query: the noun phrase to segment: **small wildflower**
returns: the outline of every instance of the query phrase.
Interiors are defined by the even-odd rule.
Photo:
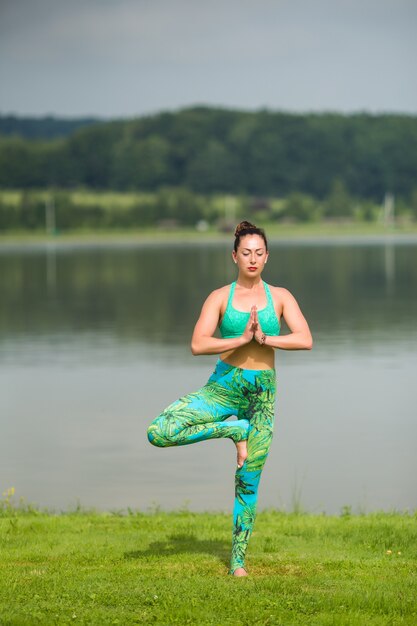
[[[158,596],[156,595],[154,595],[154,599],[158,599]]]
[[[397,554],[400,555],[402,554],[401,551],[398,551]]]
[[[386,554],[391,555],[392,554],[392,550],[388,549],[386,552]]]

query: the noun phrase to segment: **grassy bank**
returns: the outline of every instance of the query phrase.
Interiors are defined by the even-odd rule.
[[[201,195],[184,188],[163,188],[152,193],[81,190],[0,190],[0,242],[63,241],[157,241],[201,241],[230,239],[235,224],[242,219],[247,219],[264,227],[271,239],[286,239],[328,237],[384,236],[394,234],[417,234],[417,220],[414,205],[407,206],[399,200],[389,215],[380,204],[366,200],[351,199],[343,212],[330,210],[337,199],[319,200],[295,193],[286,197],[256,198],[238,195],[218,194]]]
[[[81,243],[114,243],[169,242],[233,242],[233,232],[225,233],[212,228],[200,233],[194,228],[181,228],[165,230],[161,228],[145,228],[147,229],[109,230],[71,230],[53,235],[48,234],[44,231],[14,231],[0,232],[0,244],[51,243],[55,244],[76,242]],[[340,240],[344,238],[388,238],[406,236],[417,237],[417,224],[410,223],[387,228],[383,224],[359,222],[341,223],[322,222],[320,223],[291,224],[262,223],[271,242],[302,239],[317,240],[321,238]]]
[[[347,509],[340,517],[262,511],[258,516],[248,553],[249,578],[236,579],[226,575],[230,548],[231,518],[225,514],[180,512],[147,514],[131,511],[126,514],[85,512],[81,511],[56,515],[32,510],[20,511],[5,508],[0,518],[1,565],[0,572],[0,624],[7,624],[182,624],[250,625],[254,624],[313,625],[388,625],[417,623],[417,514],[381,513],[352,517]]]

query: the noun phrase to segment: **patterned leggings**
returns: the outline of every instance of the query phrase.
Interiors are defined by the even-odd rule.
[[[237,469],[235,477],[235,500],[233,516],[233,531],[230,575],[239,567],[244,567],[246,550],[255,520],[258,487],[262,471],[268,454],[273,432],[275,389],[275,370],[249,370],[232,366],[219,359],[213,373],[204,387],[179,399],[162,412],[151,424],[148,430],[148,439],[154,446],[163,447],[189,444],[215,438],[230,438],[235,442],[248,439],[248,456],[242,468]],[[238,420],[230,421],[223,421],[234,414]]]

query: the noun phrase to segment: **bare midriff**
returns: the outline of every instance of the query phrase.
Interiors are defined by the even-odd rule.
[[[220,355],[221,360],[235,367],[246,369],[259,370],[274,369],[275,354],[273,348],[263,345],[258,344],[254,339],[251,342],[232,350],[225,352]]]

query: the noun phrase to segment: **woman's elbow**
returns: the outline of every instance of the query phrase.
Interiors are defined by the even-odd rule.
[[[306,339],[305,345],[305,349],[307,350],[311,350],[313,347],[313,339],[311,335],[309,335]]]
[[[197,341],[193,340],[191,342],[191,347],[190,345],[192,355],[196,356],[200,354],[201,354],[201,349]]]

